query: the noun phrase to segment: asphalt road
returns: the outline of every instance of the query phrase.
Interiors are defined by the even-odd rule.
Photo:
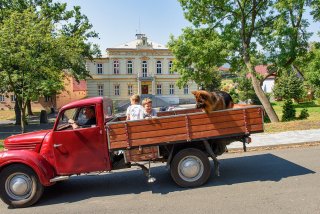
[[[225,154],[221,157],[221,177],[216,177],[212,174],[209,182],[203,187],[191,189],[178,188],[174,183],[163,165],[159,165],[152,169],[152,173],[157,179],[156,183],[148,185],[141,171],[133,169],[100,176],[78,177],[57,184],[45,190],[44,195],[35,206],[22,209],[8,209],[4,203],[0,203],[0,214],[15,213],[27,214],[44,213],[125,213],[218,213],[247,213],[269,213],[273,214],[284,213],[320,213],[320,145],[311,147],[272,150],[256,152]]]

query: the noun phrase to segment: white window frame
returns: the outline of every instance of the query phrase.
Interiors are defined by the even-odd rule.
[[[101,63],[97,63],[97,74],[103,74],[103,64]]]
[[[142,77],[147,77],[148,75],[148,64],[146,60],[142,61],[142,66],[141,64],[142,68]]]
[[[98,84],[97,86],[98,96],[104,96],[104,85],[102,84]]]
[[[5,102],[5,96],[1,94],[0,97],[0,102]]]
[[[45,96],[44,99],[45,97],[45,102],[50,102],[51,101],[52,103],[52,97],[50,96]]]
[[[169,71],[169,75],[170,74],[174,73],[172,71],[173,62],[171,59],[168,64]]]
[[[10,98],[11,102],[15,102],[16,98],[16,95],[10,95]]]
[[[85,64],[85,68],[88,72],[89,70],[89,68],[90,66],[88,62],[86,62]]]
[[[113,63],[113,74],[119,74],[120,72],[120,64],[119,60],[114,60]]]
[[[161,84],[157,84],[156,86],[157,90],[156,88],[157,95],[162,95],[162,85]]]
[[[114,87],[114,95],[116,96],[120,96],[120,84],[115,84]]]
[[[189,94],[189,85],[188,84],[184,86],[184,92],[185,96],[187,94]]]
[[[128,94],[129,96],[133,95],[133,85],[128,85]]]
[[[169,93],[170,95],[174,95],[174,90],[175,92],[174,88],[174,84],[170,84],[169,87]]]
[[[128,60],[127,63],[127,74],[133,74],[133,64],[132,60]]]
[[[156,74],[162,74],[162,63],[159,59],[157,62],[156,60]]]

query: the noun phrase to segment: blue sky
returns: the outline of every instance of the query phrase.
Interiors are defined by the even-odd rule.
[[[94,42],[100,45],[100,49],[104,50],[107,48],[116,46],[135,39],[135,34],[139,32],[139,19],[140,21],[140,29],[141,33],[145,33],[149,39],[155,42],[166,45],[169,39],[170,34],[177,36],[181,34],[181,29],[187,26],[190,26],[189,22],[184,19],[183,13],[179,3],[175,0],[58,0],[61,2],[65,2],[69,5],[77,5],[81,6],[82,12],[88,17],[94,28],[99,34],[100,40],[95,40]]]
[[[93,42],[99,45],[104,54],[105,48],[113,47],[135,39],[135,34],[139,32],[146,34],[149,39],[155,42],[166,45],[169,39],[170,34],[177,36],[181,34],[181,29],[187,26],[191,26],[191,24],[184,18],[182,10],[178,1],[176,0],[57,0],[61,2],[65,2],[70,6],[77,5],[81,6],[83,12],[89,19],[93,26],[95,31],[99,33],[100,40],[94,40]],[[313,32],[320,31],[320,23],[313,23],[311,19],[309,29]],[[310,41],[320,41],[319,37],[315,33]]]

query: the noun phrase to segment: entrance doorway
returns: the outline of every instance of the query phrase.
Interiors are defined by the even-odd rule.
[[[142,94],[148,94],[148,85],[142,85]]]

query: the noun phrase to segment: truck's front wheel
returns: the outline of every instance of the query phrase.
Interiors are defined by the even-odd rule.
[[[193,148],[188,148],[183,150],[182,150],[175,155],[171,163],[171,175],[173,179],[179,186],[186,187],[195,187],[200,186],[205,183],[208,179],[210,175],[210,169],[211,171],[210,163],[208,158],[201,150]]]
[[[15,164],[7,167],[2,170],[0,176],[0,196],[3,201],[10,206],[18,208],[22,207],[26,207],[31,205],[38,201],[42,194],[44,189],[38,178],[38,177],[32,169],[24,165],[19,164]]]

